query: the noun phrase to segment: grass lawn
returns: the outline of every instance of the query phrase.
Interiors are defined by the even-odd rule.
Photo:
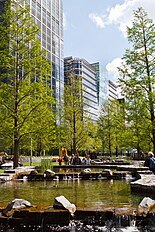
[[[41,162],[32,162],[31,166],[41,166]],[[23,162],[23,166],[30,166],[30,162]],[[53,166],[57,166],[60,164],[57,162],[51,162]],[[64,164],[63,162],[62,165]]]
[[[32,161],[31,166],[41,166],[41,162],[33,162]],[[23,162],[23,166],[30,166],[30,162]]]
[[[3,174],[4,172],[4,170],[2,169],[0,169],[0,174]]]

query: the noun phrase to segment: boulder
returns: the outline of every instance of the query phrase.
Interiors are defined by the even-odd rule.
[[[32,207],[31,203],[29,201],[22,199],[14,199],[14,200],[8,203],[7,207],[2,210],[2,215],[7,216],[8,212],[15,209],[19,209],[28,207]]]
[[[38,173],[38,171],[36,170],[32,170],[30,173],[30,175],[37,175]]]
[[[108,176],[112,176],[113,174],[112,170],[108,169],[104,169],[102,172],[107,174]]]
[[[30,202],[26,200],[22,199],[15,199],[10,203],[12,204],[12,208],[14,209],[18,209],[27,207],[31,207],[32,206]]]
[[[49,169],[44,172],[44,177],[48,177],[56,175],[55,174],[55,172]]]
[[[137,211],[137,215],[140,216],[145,216],[149,213],[151,212],[155,212],[155,200],[150,199],[152,198],[146,197],[144,198],[143,199],[138,206]]]
[[[60,197],[56,197],[54,200],[53,208],[58,209],[67,209],[71,214],[73,216],[76,210],[76,206],[68,201],[64,196],[58,196]]]
[[[91,173],[93,171],[89,168],[87,168],[83,170],[83,173]]]

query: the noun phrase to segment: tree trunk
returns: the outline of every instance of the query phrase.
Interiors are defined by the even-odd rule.
[[[19,141],[16,135],[14,137],[14,159],[13,166],[14,168],[18,167],[19,153]]]
[[[76,153],[76,123],[75,110],[73,113],[73,151],[75,155]]]
[[[18,91],[16,94],[15,108],[15,112],[14,127],[14,131],[15,129],[14,134],[14,159],[13,166],[14,168],[18,167],[19,151],[19,141],[18,126],[18,112],[17,114],[18,110],[17,97]]]
[[[153,94],[151,82],[150,69],[148,56],[147,45],[145,33],[145,32],[144,28],[143,31],[144,44],[145,54],[146,68],[148,79],[148,86],[149,92],[148,96],[149,98],[150,112],[151,116],[152,130],[152,135],[153,149],[155,153],[155,121],[154,106],[154,100],[152,94]]]
[[[116,146],[116,157],[118,157],[118,146]]]

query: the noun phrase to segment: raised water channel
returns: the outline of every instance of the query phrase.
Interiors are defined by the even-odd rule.
[[[117,208],[128,208],[133,209],[137,207],[143,197],[131,194],[130,187],[130,182],[126,180],[72,180],[60,181],[56,180],[52,181],[29,181],[19,180],[17,181],[13,181],[2,183],[0,189],[0,205],[5,207],[9,202],[16,198],[19,198],[27,200],[33,205],[40,209],[45,208],[49,206],[53,206],[54,198],[61,195],[65,196],[70,202],[75,204],[77,208],[83,209],[87,209],[102,210],[106,207]],[[0,226],[0,231],[11,232],[24,231],[28,232],[35,231],[47,232],[54,231],[65,231],[74,232],[79,231],[83,232],[87,231],[91,232],[96,231],[115,231],[119,232],[128,231],[150,231],[148,230],[139,230],[135,225],[131,218],[127,216],[128,217],[124,218],[125,224],[126,225],[122,226],[121,217],[115,218],[115,222],[113,219],[103,226],[99,225],[92,225],[92,219],[85,225],[81,223],[77,223],[73,221],[67,226],[50,226],[44,225],[44,227],[39,226],[35,227],[31,226],[27,227],[23,226],[19,228],[14,228],[6,226]]]
[[[13,181],[2,183],[0,189],[0,206],[5,206],[11,201],[16,198],[21,198],[29,201],[33,205],[37,205],[38,207],[42,207],[53,206],[54,198],[61,195],[65,196],[70,202],[75,204],[77,208],[87,208],[102,209],[107,206],[114,207],[118,207],[125,208],[123,207],[131,208],[137,207],[143,197],[131,194],[129,181],[123,180],[68,180],[64,181]]]
[[[0,224],[0,231],[10,232],[25,231],[43,231],[47,232],[54,231],[65,231],[74,232],[79,231],[83,232],[88,231],[113,231],[122,232],[126,231],[130,232],[143,231],[152,231],[154,230],[143,229],[140,224],[140,228],[137,227],[135,217],[125,214],[129,208],[132,213],[134,211],[145,196],[140,194],[135,194],[131,193],[130,182],[134,180],[129,178],[119,180],[103,178],[85,180],[78,178],[75,171],[75,178],[65,178],[67,174],[63,171],[64,175],[62,179],[56,178],[50,181],[46,179],[38,181],[34,180],[28,181],[28,178],[21,177],[23,178],[12,181],[1,183],[0,192],[0,207],[6,207],[8,203],[17,198],[27,200],[41,212],[53,205],[55,197],[61,196],[62,195],[75,205],[78,211],[81,212],[86,210],[94,212],[101,212],[97,214],[97,222],[93,221],[93,217],[88,217],[84,224],[82,220],[71,220],[68,226],[52,225],[47,225],[46,223],[42,223],[36,227],[31,225],[31,226],[20,225],[19,227],[14,228],[9,225]],[[104,214],[102,212],[106,209],[112,209],[114,213],[116,209],[124,210],[124,216],[119,216],[113,217],[105,221]]]

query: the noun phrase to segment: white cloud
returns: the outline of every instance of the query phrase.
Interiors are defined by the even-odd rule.
[[[115,81],[118,79],[119,75],[118,70],[118,66],[119,68],[122,62],[122,59],[120,58],[115,58],[114,60],[106,65],[106,69],[108,73],[108,79]]]
[[[144,9],[148,14],[151,19],[155,20],[155,16],[154,12],[155,6],[155,0],[124,0],[124,3],[121,4],[117,4],[113,7],[107,9],[106,11],[106,15],[99,15],[95,13],[91,13],[89,16],[90,19],[98,26],[100,25],[99,22],[101,23],[103,29],[106,25],[114,25],[118,27],[118,28],[122,33],[125,38],[126,36],[126,28],[127,26],[131,26],[131,22],[133,14],[133,10],[137,10],[139,7],[143,7]],[[94,16],[95,17],[90,17],[90,15]]]
[[[89,17],[92,21],[93,22],[95,23],[97,27],[102,28],[106,27],[105,26],[104,20],[104,16],[100,16],[96,14],[92,13],[91,14],[90,12]]]

